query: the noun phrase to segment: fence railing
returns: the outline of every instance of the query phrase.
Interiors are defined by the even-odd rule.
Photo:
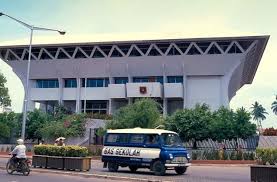
[[[215,141],[211,139],[200,141],[196,141],[196,148],[201,149],[220,149],[224,147],[226,149],[237,149],[238,147],[242,149],[253,150],[255,150],[258,145],[259,139],[259,137],[257,136],[246,139],[240,139],[242,138],[229,140],[224,140],[220,142],[219,141]],[[194,142],[195,141],[191,140],[187,142],[184,142],[184,146],[189,149],[190,148],[194,148]]]

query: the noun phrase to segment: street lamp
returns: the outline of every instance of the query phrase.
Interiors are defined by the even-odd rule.
[[[21,21],[15,18],[1,12],[0,11],[0,16],[5,16],[19,23],[24,26],[30,30],[30,40],[29,49],[28,62],[27,69],[26,86],[24,99],[23,116],[22,127],[21,138],[24,139],[25,139],[25,131],[27,115],[27,110],[29,95],[29,76],[30,72],[31,54],[32,44],[33,32],[34,30],[45,31],[53,31],[57,32],[61,35],[63,35],[67,32],[63,31],[61,31],[59,30],[46,28],[34,26]]]

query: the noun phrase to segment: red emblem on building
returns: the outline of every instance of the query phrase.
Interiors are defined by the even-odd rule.
[[[147,93],[147,89],[146,86],[140,86],[139,90],[141,94],[146,94]]]

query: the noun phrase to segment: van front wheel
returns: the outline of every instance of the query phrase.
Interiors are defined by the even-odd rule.
[[[187,167],[175,167],[175,169],[176,173],[180,175],[185,173],[187,169]]]
[[[137,166],[129,166],[130,171],[132,172],[136,172],[138,168]]]
[[[108,162],[108,170],[111,172],[117,172],[119,167],[118,164],[117,164],[114,162]]]
[[[155,176],[156,175],[162,176],[165,175],[166,171],[166,169],[164,163],[163,163],[160,161],[155,161],[153,164],[152,168],[154,172]]]

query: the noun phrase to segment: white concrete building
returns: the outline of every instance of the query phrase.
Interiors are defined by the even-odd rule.
[[[32,56],[30,76],[29,111],[34,108],[36,102],[40,103],[41,108],[48,109],[59,103],[77,112],[112,113],[118,108],[127,104],[140,97],[152,97],[162,104],[164,115],[171,113],[178,109],[186,107],[192,107],[197,103],[208,103],[213,110],[223,106],[228,106],[231,99],[244,84],[251,84],[267,43],[269,36],[247,36],[242,37],[201,38],[185,39],[130,41],[83,43],[34,45],[32,49]],[[9,64],[25,86],[28,54],[28,45],[19,46],[0,46],[0,57]]]

